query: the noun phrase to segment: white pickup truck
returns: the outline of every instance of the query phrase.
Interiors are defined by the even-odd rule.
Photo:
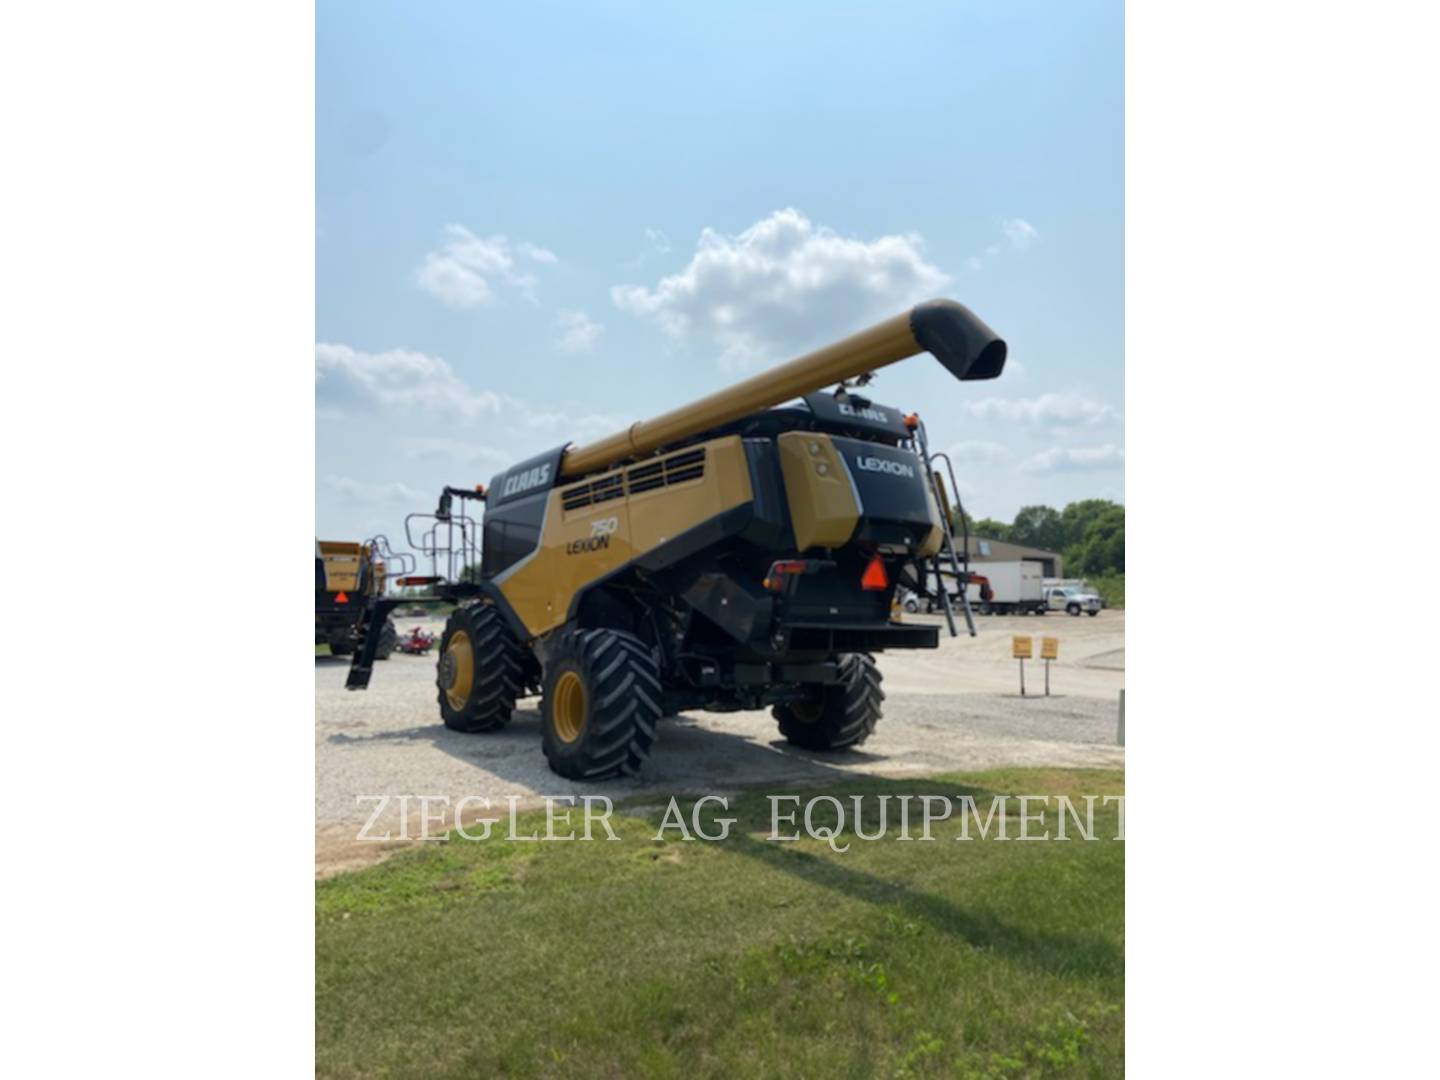
[[[1072,585],[1048,587],[1044,590],[1047,607],[1051,610],[1063,610],[1073,616],[1078,616],[1083,612],[1092,617],[1097,615],[1103,606],[1100,596],[1088,588]]]

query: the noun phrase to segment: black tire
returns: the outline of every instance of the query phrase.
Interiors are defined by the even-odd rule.
[[[352,642],[347,639],[334,639],[329,642],[330,651],[332,656],[343,657],[350,656],[355,652],[355,648]]]
[[[592,781],[637,774],[648,759],[662,712],[662,691],[657,667],[650,649],[633,634],[611,629],[578,630],[564,630],[546,656],[541,706],[543,750],[552,771],[568,779]]]
[[[809,750],[826,751],[839,750],[862,744],[874,730],[882,715],[882,702],[885,696],[881,686],[882,676],[872,658],[865,654],[845,654],[840,657],[841,681],[820,687],[818,701],[786,703],[775,706],[772,711],[782,735],[792,744]]]
[[[1073,617],[1078,617],[1081,613],[1081,608],[1079,604],[1073,603],[1069,603],[1066,608],[1067,613]]]
[[[902,606],[905,611],[909,613],[918,613],[920,606],[918,600],[912,597],[905,600]]]
[[[1098,610],[1091,609],[1087,610],[1086,614],[1091,617],[1095,617],[1099,614]]]
[[[399,637],[398,632],[393,620],[387,619],[378,642],[374,659],[379,660],[387,660],[398,646]]]
[[[466,733],[497,731],[508,723],[522,688],[522,647],[493,605],[477,604],[457,608],[448,619],[441,639],[437,669],[438,700],[442,718],[447,728]]]

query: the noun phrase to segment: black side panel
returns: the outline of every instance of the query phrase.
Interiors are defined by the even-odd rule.
[[[740,642],[762,640],[768,635],[774,604],[773,598],[756,588],[747,589],[724,573],[708,573],[700,576],[682,594],[684,600]]]
[[[545,508],[551,491],[558,476],[559,464],[566,447],[561,446],[520,463],[494,477],[490,486],[483,526],[482,576],[490,580],[537,550],[543,525]]]
[[[547,494],[558,478],[560,460],[569,444],[565,444],[528,459],[498,474],[492,479],[487,498],[487,507],[492,508],[506,505],[513,501],[536,493]]]
[[[746,455],[753,496],[753,516],[742,534],[745,539],[763,548],[779,552],[793,548],[794,541],[776,443],[770,439],[745,439],[742,444]]]
[[[545,508],[550,494],[548,490],[514,500],[503,506],[487,510],[484,516],[482,558],[482,577],[488,580],[512,567],[537,549],[542,530]]]
[[[719,544],[727,538],[743,532],[753,516],[753,503],[743,503],[709,519],[656,547],[617,569],[616,573],[634,566],[650,572],[657,572],[674,566],[686,558]]]

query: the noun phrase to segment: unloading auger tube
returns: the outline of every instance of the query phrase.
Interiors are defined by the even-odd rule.
[[[941,299],[924,302],[905,313],[684,406],[641,422],[592,444],[567,450],[558,470],[563,478],[574,478],[641,455],[751,414],[924,352],[932,353],[957,380],[991,379],[1002,373],[1007,353],[1006,343],[968,308],[954,301]]]

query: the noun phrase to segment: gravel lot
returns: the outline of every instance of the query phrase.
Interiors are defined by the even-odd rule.
[[[399,835],[399,795],[486,796],[498,802],[513,794],[529,806],[545,795],[604,794],[616,799],[650,791],[724,791],[755,784],[818,782],[854,773],[894,776],[1005,765],[1122,765],[1125,751],[1115,746],[1118,690],[1124,685],[1124,612],[1105,611],[1095,618],[1059,615],[977,618],[979,637],[945,638],[938,650],[885,654],[879,660],[887,694],[884,717],[873,737],[857,750],[829,756],[798,750],[781,741],[768,711],[725,714],[690,713],[663,722],[647,772],[639,779],[584,785],[551,774],[541,753],[537,701],[527,698],[506,730],[488,736],[448,732],[439,721],[434,683],[435,657],[396,656],[377,666],[369,691],[346,692],[347,660],[316,657],[316,787],[317,871],[325,873],[374,860],[402,842],[356,841],[356,834],[377,803],[359,796],[393,796],[372,832]],[[1009,657],[1013,633],[1059,637],[1062,659],[1051,666],[1052,698],[1043,698],[1043,664],[1026,662],[1027,698],[1018,695],[1017,663]],[[403,634],[417,624],[438,631],[441,620],[397,619]]]

